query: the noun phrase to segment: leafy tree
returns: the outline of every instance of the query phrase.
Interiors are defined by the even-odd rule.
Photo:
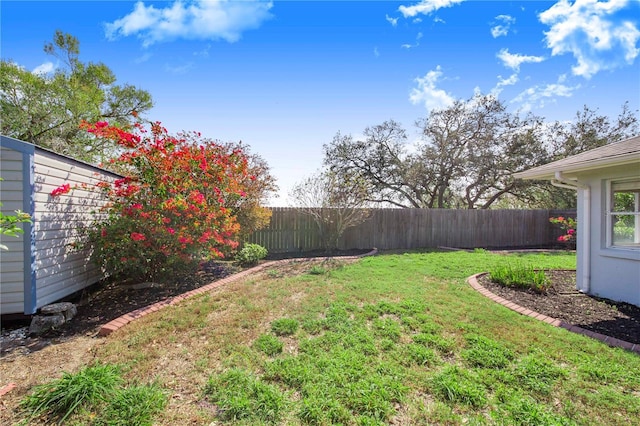
[[[64,66],[51,75],[31,73],[10,60],[0,60],[0,102],[2,118],[1,133],[90,162],[101,162],[116,152],[116,146],[110,141],[91,138],[78,127],[83,120],[93,122],[104,120],[125,129],[133,123],[135,115],[144,113],[152,107],[151,94],[128,84],[117,86],[115,74],[103,63],[84,63],[79,59],[80,43],[76,37],[57,30],[52,41],[44,46],[44,51],[59,60]]]
[[[469,209],[511,206],[549,208],[575,208],[575,192],[551,186],[548,182],[537,183],[512,179],[513,173],[628,137],[638,132],[638,120],[625,103],[619,117],[613,121],[586,107],[569,123],[545,123],[543,119],[532,114],[522,115],[507,111],[505,104],[491,95],[477,94],[467,100],[457,100],[448,108],[431,111],[429,115],[416,123],[422,134],[422,140],[412,145],[408,144],[405,130],[392,120],[365,129],[363,140],[354,140],[352,136],[337,133],[332,142],[324,146],[324,165],[343,179],[355,179],[365,183],[367,201],[403,207],[432,208],[465,208]]]
[[[313,218],[318,230],[324,248],[328,251],[337,249],[339,240],[345,230],[363,222],[369,217],[370,211],[367,207],[365,184],[357,179],[345,179],[329,171],[320,171],[293,186],[290,194],[294,207],[300,212]]]
[[[240,226],[239,239],[242,243],[255,231],[263,228],[269,225],[272,213],[269,208],[264,207],[270,195],[277,191],[276,179],[271,175],[269,166],[265,159],[259,155],[251,152],[249,147],[241,142],[237,143],[228,143],[224,144],[228,152],[233,152],[239,150],[244,154],[247,160],[247,175],[243,177],[243,185],[245,189],[245,195],[237,199],[235,205],[229,205]]]
[[[446,109],[432,111],[427,118],[417,123],[422,130],[423,140],[418,145],[422,164],[431,180],[433,190],[430,202],[426,207],[462,207],[470,209],[491,207],[504,194],[515,194],[528,184],[513,180],[512,173],[541,164],[547,160],[546,150],[538,136],[542,125],[542,120],[532,115],[523,117],[507,112],[505,104],[493,96],[479,94],[466,101],[459,100]]]
[[[343,135],[338,132],[331,143],[324,146],[324,164],[338,180],[362,182],[364,200],[376,203],[385,203],[400,207],[426,207],[429,203],[431,179],[424,175],[425,169],[417,156],[408,154],[406,143],[406,132],[396,121],[390,120],[379,125],[368,127],[364,130],[364,140],[356,140],[350,135]]]

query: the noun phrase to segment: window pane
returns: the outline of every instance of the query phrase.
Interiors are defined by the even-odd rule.
[[[616,246],[637,246],[639,242],[636,239],[636,235],[638,235],[640,230],[636,229],[636,225],[638,221],[636,215],[624,215],[622,216],[612,215],[613,229],[613,234],[612,243]]]
[[[612,211],[617,212],[636,212],[636,194],[633,192],[614,192],[613,197],[613,202]]]

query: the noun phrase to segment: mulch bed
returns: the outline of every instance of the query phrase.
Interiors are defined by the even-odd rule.
[[[626,303],[613,301],[591,296],[576,291],[576,271],[553,270],[545,272],[553,284],[547,293],[542,294],[531,291],[505,287],[492,282],[488,275],[478,276],[478,283],[493,293],[521,306],[531,310],[591,331],[620,339],[631,343],[640,344],[640,307]]]

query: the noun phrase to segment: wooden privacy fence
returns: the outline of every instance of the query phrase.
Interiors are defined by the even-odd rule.
[[[357,226],[347,229],[339,241],[338,249],[363,249],[375,247],[382,250],[447,247],[468,248],[546,248],[558,245],[557,237],[563,234],[562,230],[548,221],[550,217],[562,216],[576,218],[576,210],[465,210],[443,209],[411,209],[372,209],[368,220]],[[285,252],[308,251],[322,248],[321,240],[318,234],[317,227],[312,218],[292,208],[277,208],[272,208],[272,216],[270,226],[252,234],[248,241],[264,246],[271,252]]]

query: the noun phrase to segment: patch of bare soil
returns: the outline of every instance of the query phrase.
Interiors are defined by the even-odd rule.
[[[632,343],[640,344],[640,307],[622,302],[615,302],[610,300],[587,295],[576,290],[576,271],[551,270],[546,272],[552,283],[551,288],[545,293],[539,293],[529,290],[505,287],[492,282],[487,274],[478,278],[478,283],[493,293],[530,310],[555,318],[591,331],[613,337]]]

